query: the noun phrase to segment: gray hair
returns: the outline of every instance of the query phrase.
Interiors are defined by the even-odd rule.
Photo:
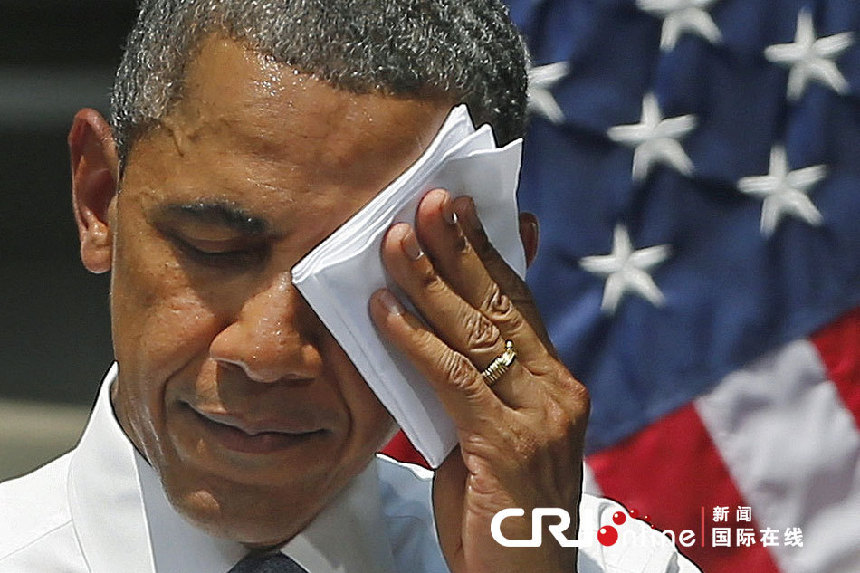
[[[507,8],[498,0],[141,0],[140,12],[119,67],[111,99],[111,122],[119,149],[121,163],[125,164],[132,142],[168,113],[181,94],[185,71],[202,39],[212,33],[223,33],[278,61],[344,89],[360,93],[376,91],[397,96],[449,95],[468,106],[476,124],[490,123],[500,145],[524,134],[527,81],[525,45],[508,17]]]

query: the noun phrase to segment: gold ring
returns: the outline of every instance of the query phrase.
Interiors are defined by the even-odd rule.
[[[517,356],[516,351],[511,340],[505,340],[505,351],[500,355],[493,359],[489,366],[482,371],[482,375],[487,386],[492,387],[509,369],[514,362]]]

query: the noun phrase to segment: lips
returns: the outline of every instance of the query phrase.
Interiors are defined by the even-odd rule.
[[[211,413],[194,409],[199,415],[214,423],[223,425],[235,428],[251,436],[267,433],[274,433],[298,435],[312,433],[320,430],[322,428],[292,421],[272,420],[248,421],[234,415]]]
[[[190,409],[203,426],[205,432],[227,449],[243,453],[262,454],[273,453],[309,442],[322,436],[326,430],[318,426],[290,419],[284,420],[263,419],[259,420],[247,420],[234,415],[201,411],[189,405]]]

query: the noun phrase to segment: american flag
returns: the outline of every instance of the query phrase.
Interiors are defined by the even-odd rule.
[[[566,365],[589,387],[593,402],[587,442],[587,487],[646,515],[659,530],[693,530],[695,542],[680,549],[708,572],[860,572],[860,114],[860,1],[844,0],[508,0],[513,15],[531,49],[530,123],[519,195],[522,208],[540,216],[542,241],[538,259],[529,272],[529,283]]]

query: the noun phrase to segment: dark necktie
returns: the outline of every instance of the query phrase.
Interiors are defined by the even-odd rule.
[[[309,573],[302,566],[289,557],[281,553],[276,553],[272,554],[252,554],[244,558],[232,568],[227,573]]]

